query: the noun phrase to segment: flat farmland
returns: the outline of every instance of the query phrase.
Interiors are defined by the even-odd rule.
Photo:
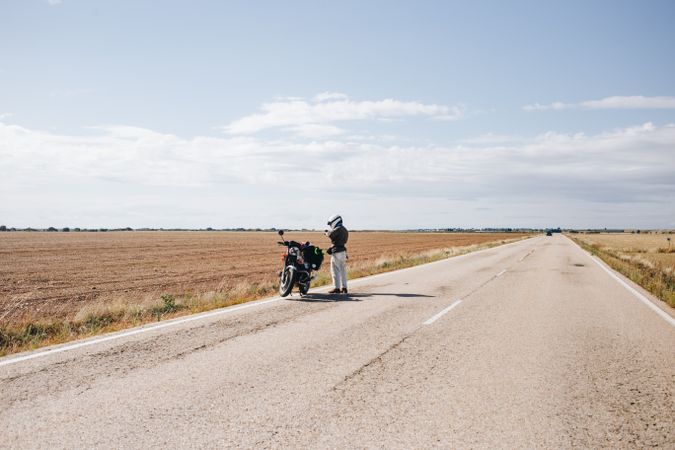
[[[675,242],[672,234],[658,233],[639,234],[627,233],[601,233],[599,234],[581,234],[575,235],[576,238],[590,245],[595,245],[598,249],[614,253],[622,256],[624,260],[632,260],[637,263],[641,263],[649,266],[658,267],[663,270],[672,273],[675,269]]]
[[[80,313],[93,305],[149,305],[158,303],[161,295],[184,296],[242,290],[242,286],[268,286],[267,291],[261,289],[259,294],[267,294],[279,268],[282,248],[276,245],[278,237],[275,233],[257,232],[48,232],[0,232],[0,326],[28,320],[73,320]],[[420,233],[352,232],[348,246],[351,266],[362,268],[388,257],[417,254],[443,248],[461,248],[523,237],[516,233]],[[300,241],[310,241],[324,249],[330,241],[320,232],[289,232],[286,237]],[[327,258],[321,272],[327,274],[329,265]]]
[[[575,234],[570,236],[588,250],[600,257],[609,265],[648,290],[671,306],[675,308],[675,242],[673,242],[673,234],[663,233],[601,233],[599,234]]]

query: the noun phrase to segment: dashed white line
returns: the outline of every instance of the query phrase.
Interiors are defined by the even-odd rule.
[[[441,317],[460,304],[462,300],[456,300],[456,301],[423,323],[425,325],[430,325]],[[499,277],[508,271],[504,269],[495,275],[494,279]]]
[[[529,256],[536,250],[534,249],[533,249],[519,259],[519,262],[521,262]]]
[[[444,315],[457,306],[461,303],[461,300],[457,300],[449,306],[444,309],[426,321],[425,320],[424,325],[430,325]]]
[[[167,321],[156,324],[143,326],[126,331],[118,332],[96,338],[79,341],[73,344],[65,344],[36,351],[20,356],[0,359],[0,367],[24,361],[47,356],[54,354],[77,349],[119,339],[126,337],[170,327],[207,318],[231,313],[240,310],[280,301],[281,297],[267,299],[221,309]],[[426,264],[384,273],[369,276],[350,281],[350,285],[358,285],[376,278],[390,276],[397,272],[414,270],[426,266],[447,262],[451,259],[455,261],[473,255],[518,244],[524,242],[520,240],[506,244],[460,255]],[[330,285],[310,290],[313,292],[324,292],[328,290]],[[442,311],[442,315],[457,305],[459,301]]]

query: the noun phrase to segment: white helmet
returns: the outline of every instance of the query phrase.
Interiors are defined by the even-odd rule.
[[[328,225],[333,229],[334,229],[338,226],[342,225],[342,217],[338,214],[333,214],[328,220],[327,225]]]

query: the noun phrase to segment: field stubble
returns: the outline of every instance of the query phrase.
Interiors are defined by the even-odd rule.
[[[628,233],[604,233],[602,234],[579,234],[571,236],[584,248],[603,259],[606,263],[646,289],[673,307],[675,307],[675,242],[671,241],[674,235],[661,233],[638,234]]]
[[[264,297],[275,293],[282,248],[276,245],[278,237],[275,233],[217,232],[118,232],[96,233],[33,233],[0,233],[0,355],[52,343],[60,342],[188,313],[200,312]],[[424,263],[522,238],[522,233],[412,233],[356,232],[351,234],[349,245],[349,277],[353,278]],[[288,232],[288,238],[300,241],[310,241],[323,248],[327,247],[328,239],[318,232]],[[313,285],[318,286],[330,282],[328,256]]]

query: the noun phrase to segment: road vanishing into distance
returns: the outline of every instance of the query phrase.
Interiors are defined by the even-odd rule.
[[[151,448],[186,447],[215,448],[616,448],[675,447],[675,320],[662,304],[655,307],[642,290],[611,271],[564,236],[541,237],[353,282],[349,297],[314,292],[305,298],[270,299],[45,350],[0,359],[0,448]]]

